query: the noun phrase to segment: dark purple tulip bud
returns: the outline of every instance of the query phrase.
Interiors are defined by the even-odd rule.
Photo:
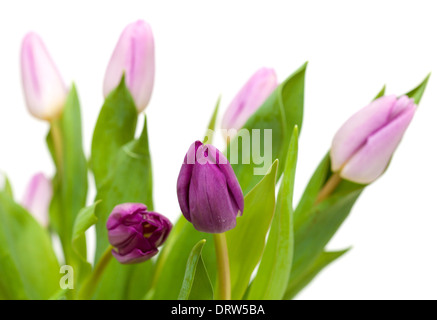
[[[107,224],[109,242],[114,248],[112,252],[114,257],[122,264],[131,264],[146,261],[158,253],[158,247],[162,245],[166,239],[172,227],[172,225],[168,219],[161,214],[147,211],[147,207],[143,204],[135,203],[127,203],[116,206],[113,210],[108,219]]]
[[[242,191],[232,167],[225,156],[212,145],[204,145],[199,141],[195,141],[191,146],[185,158],[178,178],[177,187],[178,200],[182,212],[186,219],[192,223],[195,228],[199,231],[210,233],[222,233],[232,229],[236,226],[236,217],[243,213],[244,203],[244,199]]]

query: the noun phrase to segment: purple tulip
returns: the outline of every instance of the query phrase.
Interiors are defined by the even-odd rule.
[[[154,83],[155,65],[154,39],[150,25],[142,20],[136,22],[128,25],[124,30],[119,39],[107,68],[104,83],[104,96],[106,97],[118,86],[124,72],[126,84],[135,102],[138,112],[142,112],[148,104],[151,97]]]
[[[34,33],[28,33],[24,38],[22,42],[21,55],[21,66],[22,84],[26,102],[29,112],[38,119],[46,120],[50,121],[58,117],[62,112],[65,102],[67,94],[67,89],[57,69],[40,37]]]
[[[243,127],[243,126],[252,114],[255,113],[258,109],[278,86],[276,74],[273,69],[261,68],[251,77],[231,102],[223,117],[222,124],[222,128],[228,130],[233,129],[238,130]]]
[[[204,145],[199,141],[195,141],[191,146],[184,160],[177,182],[177,191],[179,204],[182,212],[186,219],[191,222],[196,229],[203,232],[214,233],[222,233],[236,227],[236,217],[243,213],[244,203],[244,199],[242,191],[232,167],[224,155],[212,145]]]
[[[403,96],[399,98],[393,95],[382,97],[374,101],[351,117],[338,131],[333,140],[330,154],[331,156],[332,170],[339,173],[342,178],[358,183],[365,184],[370,183],[379,177],[385,170],[388,165],[393,154],[401,140],[403,135],[412,119],[416,110],[416,106],[413,99]]]
[[[53,193],[51,181],[42,173],[38,173],[32,177],[28,185],[24,196],[22,202],[22,206],[28,210],[42,226],[47,227],[49,223],[49,208]]]
[[[167,238],[170,231],[171,231],[172,225],[168,219],[159,213],[147,211],[147,207],[143,204],[137,203],[126,203],[116,206],[113,210],[108,219],[107,224],[109,242],[114,248],[112,251],[113,256],[122,264],[130,264],[142,262],[148,260],[158,253],[158,247],[162,245]]]

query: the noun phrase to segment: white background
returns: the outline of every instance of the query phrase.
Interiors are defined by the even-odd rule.
[[[295,200],[297,200],[316,166],[329,147],[333,135],[345,119],[372,99],[385,83],[388,93],[401,94],[408,91],[422,81],[428,72],[437,70],[437,32],[436,6],[430,1],[301,1],[263,1],[81,1],[0,1],[0,169],[6,172],[12,180],[16,195],[20,198],[31,175],[40,170],[53,175],[53,167],[45,146],[45,136],[49,125],[34,119],[27,113],[21,90],[19,70],[19,53],[21,38],[32,29],[41,35],[67,83],[76,82],[82,104],[84,127],[84,143],[88,156],[93,127],[103,100],[102,85],[105,68],[119,35],[126,24],[141,18],[152,24],[156,43],[156,86],[147,111],[154,169],[156,210],[175,220],[179,212],[175,189],[176,181],[182,159],[189,145],[203,134],[217,97],[222,94],[222,113],[240,87],[257,68],[264,66],[275,68],[281,81],[308,59],[304,124],[301,137]],[[348,254],[325,270],[298,298],[305,299],[437,299],[437,231],[437,212],[435,202],[437,195],[437,82],[432,76],[420,107],[386,174],[367,189],[356,204],[350,216],[329,245],[331,249],[353,248]],[[223,143],[219,135],[216,139],[218,146]]]

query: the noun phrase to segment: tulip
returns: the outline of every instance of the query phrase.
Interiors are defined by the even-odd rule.
[[[276,74],[273,69],[261,68],[251,77],[231,102],[223,117],[222,124],[222,128],[227,130],[234,129],[237,131],[242,128],[251,115],[257,111],[257,110],[278,86]],[[230,137],[236,133],[229,132]]]
[[[152,92],[154,81],[155,66],[154,39],[150,25],[142,20],[136,22],[128,25],[124,30],[119,39],[107,68],[104,83],[104,96],[107,97],[119,84],[124,72],[126,84],[134,100],[139,113],[145,109],[149,102]]]
[[[230,164],[224,155],[212,145],[204,145],[199,141],[195,141],[191,146],[184,160],[177,182],[177,192],[179,204],[182,212],[186,219],[199,231],[211,233],[222,233],[236,227],[236,218],[243,213],[244,199],[242,191],[235,174]]]
[[[21,64],[22,84],[26,102],[29,112],[38,119],[50,121],[60,116],[67,96],[67,89],[57,69],[40,37],[34,33],[28,33],[23,39],[21,51]]]
[[[49,208],[53,193],[51,181],[42,173],[38,173],[32,177],[26,189],[25,194],[22,201],[22,206],[27,209],[42,226],[47,227],[49,223]]]
[[[398,98],[394,95],[382,97],[374,101],[351,117],[339,130],[334,137],[330,153],[332,169],[333,172],[338,172],[341,178],[362,184],[367,184],[372,182],[376,179],[384,172],[390,161],[392,156],[414,115],[416,108],[414,100],[405,96]]]
[[[154,212],[149,212],[144,204],[136,203],[126,203],[116,206],[113,210],[108,219],[107,224],[109,242],[114,248],[112,251],[113,256],[122,264],[130,264],[142,262],[148,260],[158,253],[158,247],[162,245],[167,238],[172,226],[169,220],[161,214]]]

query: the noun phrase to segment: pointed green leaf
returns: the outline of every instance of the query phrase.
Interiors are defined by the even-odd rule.
[[[418,86],[407,93],[405,94],[411,98],[413,98],[416,104],[418,105],[422,97],[427,85],[431,73],[430,72],[427,76]]]
[[[373,100],[375,100],[383,96],[384,96],[386,88],[385,84],[382,89],[378,93]]]
[[[203,239],[196,244],[193,248],[188,258],[186,266],[185,274],[181,289],[179,295],[178,300],[213,300],[213,291],[212,286],[205,267],[202,257],[202,250],[207,240]]]
[[[216,260],[214,243],[212,234],[204,233],[195,230],[191,223],[186,222],[180,225],[182,229],[171,245],[171,250],[167,252],[165,263],[161,265],[161,269],[152,285],[152,291],[148,296],[149,299],[162,300],[174,300],[178,299],[181,287],[184,280],[187,263],[192,248],[200,241],[205,238],[206,242],[202,250],[202,258],[212,284],[214,284],[216,279]]]
[[[49,299],[59,288],[59,265],[53,250],[48,232],[23,208],[14,202],[12,198],[4,192],[0,192],[0,275],[0,296],[4,299]]]
[[[336,191],[328,198],[312,208],[307,212],[302,213],[298,219],[294,220],[295,242],[293,264],[290,277],[290,286],[292,284],[293,279],[300,279],[315,262],[318,257],[324,249],[326,245],[333,236],[349,214],[355,202],[366,186],[350,183],[352,182],[342,181]]]
[[[82,262],[82,269],[80,275],[81,279],[78,281],[81,282],[88,277],[92,269],[91,264],[87,261],[86,250],[83,250],[83,240],[85,237],[85,232],[98,221],[95,215],[95,209],[97,205],[100,201],[96,201],[93,205],[83,208],[79,213],[76,218],[73,229],[72,243],[72,247],[74,251]]]
[[[146,204],[149,210],[153,210],[152,181],[152,168],[148,142],[147,123],[145,118],[143,130],[140,137],[121,147],[108,176],[97,191],[96,200],[101,200],[101,204],[96,208],[96,215],[98,219],[96,226],[97,239],[96,262],[109,245],[106,226],[106,222],[114,207],[119,204],[129,202]],[[138,265],[122,265],[112,258],[103,275],[94,297],[100,299],[124,299],[127,295],[127,287],[131,276],[134,272],[135,268],[142,268],[142,264]]]
[[[290,143],[284,174],[279,193],[274,217],[267,244],[256,276],[251,286],[248,299],[263,300],[281,299],[286,289],[292,265],[293,253],[293,203],[294,181],[297,161],[298,147],[298,130],[296,126],[290,141]]]
[[[293,298],[306,286],[326,267],[349,251],[349,249],[344,250],[332,252],[322,252],[319,256],[309,268],[304,272],[306,273],[301,274],[299,278],[295,279],[290,279],[290,283],[284,295],[284,299],[288,300]]]
[[[312,208],[316,200],[320,190],[322,188],[330,174],[330,156],[328,152],[322,160],[307,185],[295,211],[294,216],[294,224],[299,219],[307,212]]]
[[[13,198],[13,192],[11,184],[7,176],[2,172],[0,172],[0,192],[4,192],[12,198]]]
[[[101,110],[94,131],[92,143],[90,164],[93,172],[97,187],[101,185],[109,173],[119,152],[120,148],[129,142],[134,139],[137,121],[138,116],[134,101],[125,83],[125,78],[123,77],[118,87],[113,90],[107,97]]]
[[[231,279],[231,295],[232,299],[241,299],[249,283],[252,274],[256,266],[260,260],[264,249],[267,233],[270,227],[275,209],[275,189],[278,163],[277,159],[272,165],[269,171],[263,178],[245,197],[243,215],[237,219],[237,226],[226,233],[230,265]]]
[[[73,244],[73,248],[77,248],[75,246],[76,241],[82,236],[83,236],[88,229],[96,223],[98,219],[95,215],[95,211],[96,207],[101,201],[97,201],[90,206],[86,207],[81,210],[76,218],[73,230],[73,235],[72,240]],[[85,258],[87,257],[82,257]]]
[[[232,139],[227,149],[227,155],[238,178],[244,194],[246,194],[260,181],[262,177],[267,171],[269,165],[273,159],[279,159],[278,176],[278,180],[283,171],[290,140],[294,126],[301,128],[303,116],[304,98],[304,89],[306,66],[306,62],[277,88],[258,110],[251,116],[235,138]],[[259,153],[264,154],[265,159],[253,155]],[[254,169],[262,173],[260,174],[254,174]],[[236,154],[240,160],[235,161]],[[269,138],[269,131],[271,134],[271,142]],[[267,158],[272,155],[271,159]]]

